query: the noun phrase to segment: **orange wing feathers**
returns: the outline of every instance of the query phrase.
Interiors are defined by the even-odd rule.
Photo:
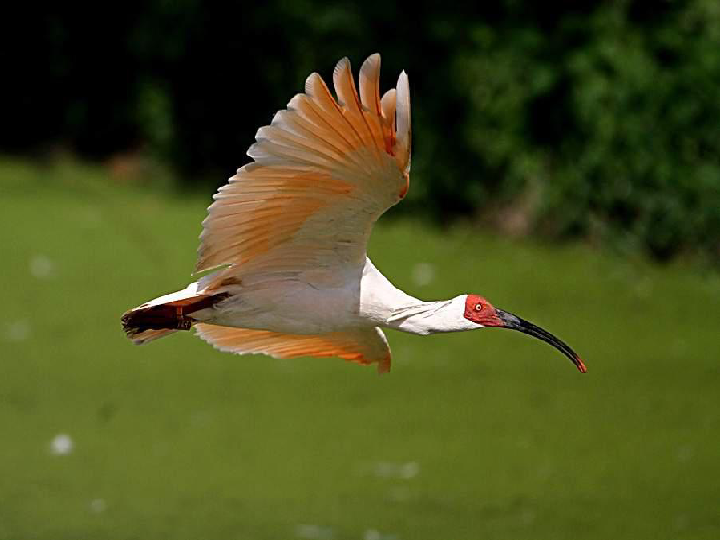
[[[366,59],[360,71],[358,95],[348,59],[341,60],[335,68],[333,80],[338,99],[334,99],[321,77],[313,73],[306,81],[305,94],[298,94],[290,102],[287,109],[277,113],[271,124],[260,129],[247,154],[256,161],[242,168],[219,190],[204,222],[196,269],[199,273],[229,263],[233,273],[268,271],[271,265],[283,259],[302,260],[308,264],[331,263],[334,255],[339,262],[358,262],[364,260],[367,238],[373,223],[382,213],[401,199],[407,189],[410,148],[409,121],[409,90],[406,76],[402,73],[396,90],[391,90],[380,99],[379,84],[380,56],[376,54]],[[337,233],[328,235],[328,226]]]
[[[378,372],[383,373],[390,370],[391,355],[386,338],[379,328],[360,328],[346,331],[315,335],[284,334],[262,330],[226,327],[197,323],[196,327],[199,337],[221,351],[237,353],[263,353],[278,358],[294,358],[303,356],[326,357],[339,357],[349,361],[365,365],[378,363]]]

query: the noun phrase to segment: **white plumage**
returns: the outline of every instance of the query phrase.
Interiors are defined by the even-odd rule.
[[[358,94],[347,58],[340,61],[333,72],[336,100],[316,72],[307,78],[305,92],[290,99],[287,109],[276,113],[270,125],[260,128],[248,154],[254,161],[242,167],[216,195],[203,224],[196,272],[212,272],[181,291],[158,298],[126,313],[122,318],[127,334],[139,344],[194,326],[199,336],[220,350],[238,353],[263,353],[278,357],[335,356],[363,364],[377,363],[381,372],[390,368],[390,349],[380,326],[418,334],[467,330],[487,326],[508,326],[498,318],[501,313],[480,297],[466,294],[444,302],[423,302],[397,289],[376,269],[365,254],[373,222],[405,196],[409,186],[411,135],[410,95],[407,75],[402,72],[395,88],[379,97],[380,55],[374,54],[365,61],[360,70]]]

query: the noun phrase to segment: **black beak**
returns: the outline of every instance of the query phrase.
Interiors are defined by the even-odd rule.
[[[515,315],[496,308],[495,310],[498,317],[503,324],[501,327],[516,330],[544,341],[557,349],[570,359],[581,373],[586,373],[587,370],[582,360],[568,345],[550,333],[539,327]]]

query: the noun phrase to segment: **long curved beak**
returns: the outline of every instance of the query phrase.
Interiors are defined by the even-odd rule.
[[[495,310],[498,318],[502,323],[499,327],[513,329],[529,335],[544,341],[557,349],[570,359],[581,373],[586,373],[587,369],[582,360],[568,345],[558,338],[545,330],[515,315],[496,308]]]

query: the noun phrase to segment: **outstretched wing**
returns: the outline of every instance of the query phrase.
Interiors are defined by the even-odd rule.
[[[326,357],[339,357],[343,359],[365,365],[377,363],[379,374],[390,370],[390,350],[383,332],[378,328],[360,328],[318,335],[306,335],[284,334],[263,330],[226,327],[200,323],[195,326],[199,337],[221,351],[243,354],[248,353],[263,353],[278,358],[294,358],[303,356]]]
[[[379,92],[380,55],[374,54],[365,61],[360,71],[358,94],[347,58],[337,64],[333,77],[337,100],[333,97],[317,72],[308,77],[304,94],[298,94],[289,102],[288,107],[275,115],[271,124],[260,129],[247,154],[255,161],[243,167],[216,194],[203,225],[196,272],[228,264],[232,265],[224,274],[243,275],[301,270],[307,268],[331,268],[344,264],[363,265],[372,225],[380,215],[404,197],[408,189],[410,161],[410,107],[408,79],[404,72],[400,75],[396,89],[388,91],[381,99]]]

